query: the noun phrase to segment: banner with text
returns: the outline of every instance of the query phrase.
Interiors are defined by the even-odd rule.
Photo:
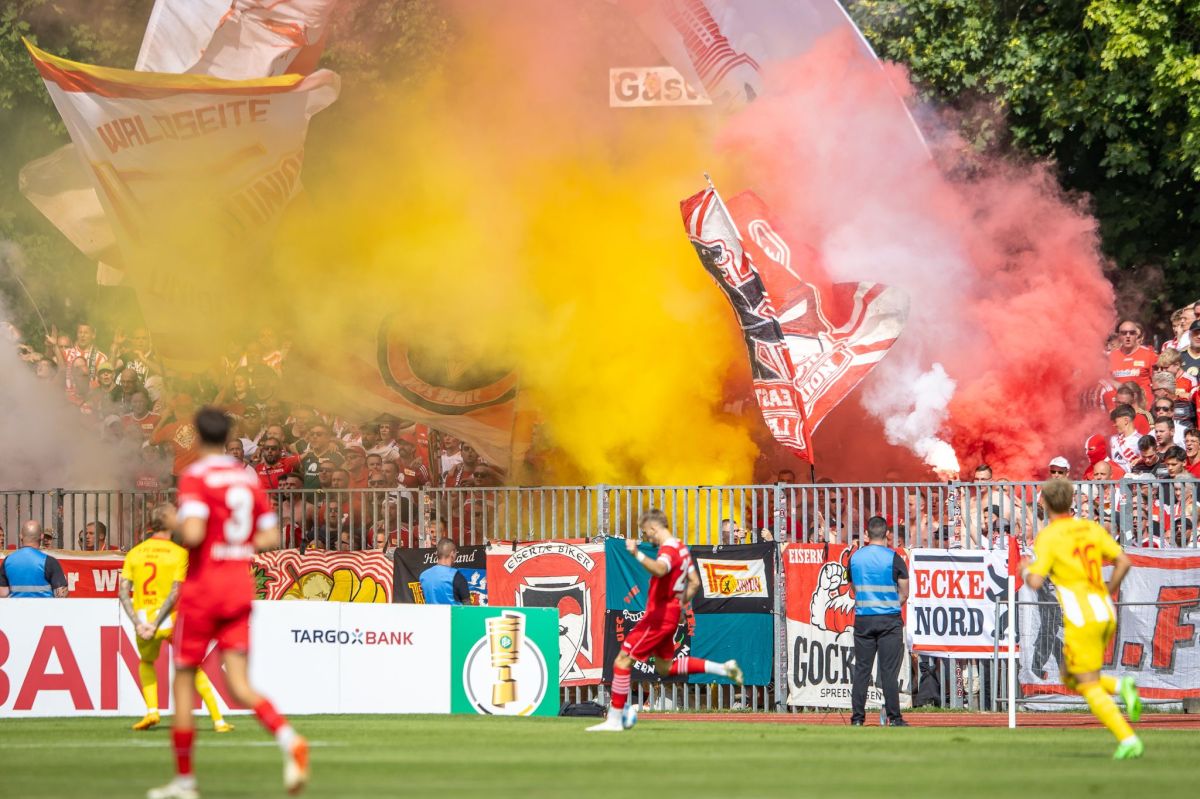
[[[393,602],[424,604],[419,579],[422,572],[437,563],[436,548],[425,548],[405,549],[397,548],[394,553]],[[472,605],[488,605],[487,568],[487,547],[483,545],[460,546],[455,562],[455,567],[462,572],[470,590]]]
[[[1193,551],[1128,550],[1133,566],[1121,585],[1119,603],[1129,603],[1118,608],[1117,630],[1105,656],[1104,670],[1116,676],[1134,676],[1143,698],[1173,700],[1200,696],[1200,556]],[[1024,587],[1018,596],[1022,603],[1018,614],[1022,638],[1030,644],[1021,648],[1019,678],[1023,695],[1074,694],[1061,684],[1063,618],[1052,587],[1036,594]],[[1110,569],[1105,569],[1106,580]]]
[[[769,612],[744,612],[752,607],[764,607],[762,593],[766,590],[765,607],[769,608],[773,600],[773,583],[763,585],[758,578],[773,574],[773,554],[769,571],[765,559],[770,544],[722,547],[698,546],[689,548],[701,579],[701,591],[690,606],[684,608],[675,636],[675,657],[692,656],[717,661],[736,659],[742,667],[746,684],[767,685],[773,681],[773,615]],[[607,595],[606,600],[604,678],[611,681],[612,660],[625,638],[644,614],[646,593],[649,586],[649,573],[625,550],[625,539],[610,538],[606,542]],[[667,677],[664,681],[697,683],[728,682],[726,678],[709,675]],[[651,664],[634,663],[634,679],[659,681]],[[641,549],[652,558],[657,550],[644,543]],[[704,560],[710,563],[707,581],[701,564]]]
[[[789,651],[788,688],[788,705],[834,708],[850,708],[854,661],[854,601],[848,570],[851,549],[844,545],[788,544],[783,549],[786,602],[786,633]],[[906,650],[898,675],[902,707],[911,706],[911,672]],[[876,665],[868,693],[868,706],[879,707],[882,703],[882,692],[878,685],[878,665]]]
[[[117,552],[102,552],[96,553],[51,551],[49,554],[56,558],[62,567],[68,583],[68,596],[72,598],[101,598],[118,596],[120,574],[124,559],[124,555]],[[0,553],[0,563],[5,555],[9,553]]]
[[[494,604],[521,607],[555,607],[559,614],[559,676],[563,686],[599,683],[603,669],[606,572],[604,546],[599,544],[545,541],[522,544],[507,543],[488,547],[487,564],[489,598]]]
[[[917,548],[910,551],[910,594],[908,602],[906,632],[913,650],[928,655],[976,657],[992,655],[998,633],[1002,639],[1007,633],[1007,604],[1002,604],[999,630],[996,623],[996,604],[1007,600],[1007,551],[1003,549],[987,550],[954,550]]]

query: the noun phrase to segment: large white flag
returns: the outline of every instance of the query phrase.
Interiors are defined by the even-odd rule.
[[[307,74],[314,70],[322,50],[331,14],[338,0],[157,0],[150,17],[136,65],[137,71],[200,74],[237,80],[267,77],[288,73]],[[24,196],[88,258],[98,262],[97,282],[105,285],[123,283],[123,260],[116,247],[114,234],[86,169],[71,143],[45,157],[28,163],[20,172],[19,185]]]
[[[212,328],[213,310],[228,303],[226,287],[245,268],[261,268],[278,216],[298,191],[308,119],[336,99],[339,78],[329,71],[234,82],[212,77],[135,72],[81,64],[47,54],[27,42],[36,66],[97,191],[147,321],[164,356],[180,360],[199,360],[213,356],[225,331]],[[212,353],[193,350],[198,337],[211,341]]]
[[[291,73],[308,74],[314,70],[322,49],[330,18],[338,0],[157,0],[151,15],[136,66],[139,71],[201,74],[238,80]]]

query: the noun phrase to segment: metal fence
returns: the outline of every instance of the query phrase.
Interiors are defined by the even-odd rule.
[[[652,506],[665,509],[677,534],[690,544],[762,540],[849,543],[860,536],[870,515],[888,519],[893,545],[909,547],[988,548],[1006,546],[1008,534],[1030,542],[1043,524],[1036,483],[894,484],[698,486],[566,486],[471,488],[281,490],[269,492],[281,516],[285,546],[313,545],[328,549],[371,549],[386,541],[391,546],[420,546],[447,535],[462,544],[479,544],[491,540],[534,540],[583,538],[634,533],[640,512]],[[16,544],[19,523],[36,518],[55,548],[88,549],[101,545],[98,536],[89,540],[87,526],[99,522],[110,546],[126,549],[141,540],[154,504],[171,499],[173,492],[57,489],[0,491],[0,522],[5,546]],[[1077,483],[1077,514],[1103,524],[1124,546],[1196,547],[1200,507],[1197,482],[1176,479]]]

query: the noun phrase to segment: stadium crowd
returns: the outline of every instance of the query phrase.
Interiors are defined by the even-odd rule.
[[[38,378],[61,388],[65,400],[131,470],[123,487],[143,493],[146,506],[154,504],[198,456],[198,441],[191,419],[198,406],[212,404],[227,410],[237,427],[227,453],[243,462],[273,494],[283,521],[285,547],[364,549],[427,545],[447,534],[463,543],[479,539],[499,525],[496,492],[443,492],[436,507],[418,507],[418,488],[490,489],[504,484],[505,470],[484,460],[472,446],[446,433],[388,415],[350,420],[284,402],[279,393],[289,348],[271,327],[262,327],[254,338],[233,348],[207,372],[178,373],[163,366],[145,327],[115,332],[107,349],[99,346],[95,327],[83,321],[70,336],[53,329],[39,348],[25,342],[10,326],[10,338]],[[1051,459],[1044,474],[995,476],[985,463],[963,478],[972,482],[936,495],[916,489],[897,492],[825,488],[823,478],[814,490],[791,489],[781,514],[766,494],[746,493],[738,502],[744,533],[733,516],[722,525],[723,541],[763,539],[846,540],[865,518],[878,512],[887,516],[899,541],[926,546],[987,546],[1013,531],[1030,540],[1037,527],[1037,502],[1030,486],[980,487],[981,483],[1063,476],[1115,483],[1080,485],[1079,514],[1101,520],[1117,535],[1137,545],[1196,546],[1196,487],[1200,472],[1200,429],[1196,428],[1200,392],[1200,305],[1199,301],[1171,314],[1173,337],[1152,349],[1137,321],[1123,319],[1107,342],[1109,374],[1087,400],[1108,412],[1112,426],[1089,437],[1074,464],[1063,454]],[[63,546],[103,549],[106,535],[81,532]],[[795,486],[795,472],[782,470],[775,483]],[[137,530],[116,537],[125,547],[137,542]]]

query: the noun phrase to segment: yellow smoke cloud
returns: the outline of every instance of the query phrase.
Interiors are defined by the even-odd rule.
[[[305,180],[311,202],[285,228],[275,263],[288,277],[275,298],[307,344],[337,347],[339,338],[375,321],[381,311],[398,313],[407,338],[454,358],[509,365],[521,376],[523,395],[557,451],[548,477],[592,482],[725,483],[750,480],[755,452],[745,421],[721,414],[722,389],[732,365],[744,363],[744,351],[724,298],[699,264],[683,230],[677,203],[703,186],[702,169],[713,165],[701,119],[676,110],[609,110],[604,92],[605,62],[601,40],[574,40],[569,48],[541,46],[556,39],[543,29],[536,44],[490,23],[469,26],[445,69],[416,89],[396,90],[385,104],[332,107],[310,138]]]

